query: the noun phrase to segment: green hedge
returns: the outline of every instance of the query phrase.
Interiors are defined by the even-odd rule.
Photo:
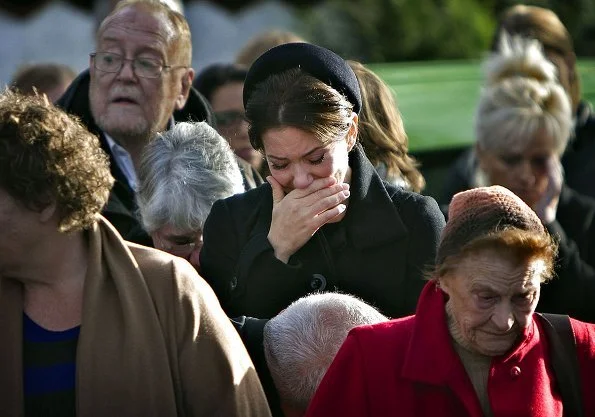
[[[482,79],[479,61],[431,61],[433,62],[412,63],[376,64],[368,66],[392,87],[410,140],[410,151],[421,151],[464,146],[473,143],[473,122],[474,112]],[[579,60],[579,68],[583,89],[583,97],[592,103],[595,103],[595,60]]]
[[[530,4],[551,9],[560,16],[574,39],[577,56],[594,56],[593,43],[595,39],[595,0],[356,0],[324,0],[318,6],[300,10],[302,26],[298,30],[306,39],[334,50],[344,57],[365,62],[388,62],[445,59],[477,59],[489,47],[496,22],[503,10],[517,3]]]
[[[304,26],[301,31],[309,41],[328,47],[346,58],[356,59],[363,62],[390,62],[412,60],[465,58],[477,57],[489,44],[495,23],[489,8],[475,0],[328,0],[302,14]]]

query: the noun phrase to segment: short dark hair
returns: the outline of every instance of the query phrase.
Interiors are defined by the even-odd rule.
[[[10,88],[23,94],[33,94],[35,89],[39,92],[47,92],[63,83],[72,81],[77,75],[73,69],[66,65],[55,63],[38,63],[23,66],[18,68],[9,84]]]
[[[272,30],[263,32],[258,34],[249,40],[241,49],[238,53],[236,59],[236,63],[242,65],[249,66],[260,56],[265,52],[274,47],[277,46],[288,43],[301,42],[306,42],[302,37],[292,32],[274,29]]]
[[[199,73],[198,73],[193,82],[193,86],[197,90],[210,102],[215,91],[222,86],[234,82],[239,82],[243,83],[247,74],[247,68],[237,64],[230,64],[217,63],[208,66]]]
[[[298,68],[272,75],[255,86],[246,105],[246,117],[250,125],[249,130],[250,141],[253,147],[258,150],[263,151],[262,135],[268,130],[273,128],[292,127],[300,129],[313,134],[324,144],[340,139],[349,131],[353,106],[345,97],[335,89]]]
[[[88,228],[97,220],[98,214],[107,201],[113,181],[109,168],[109,159],[100,147],[99,139],[88,131],[84,125],[76,118],[67,114],[49,102],[45,96],[37,95],[27,96],[7,90],[0,95],[0,187],[30,210],[40,210],[55,202],[60,216],[59,230],[63,232]]]

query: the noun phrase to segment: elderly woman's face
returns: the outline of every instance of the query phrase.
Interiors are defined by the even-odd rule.
[[[489,356],[496,356],[504,354],[512,348],[520,334],[529,324],[540,295],[540,284],[545,268],[543,261],[539,259],[529,260],[519,263],[509,255],[496,249],[483,249],[470,254],[451,271],[440,280],[440,286],[449,297],[446,308],[449,319],[449,329],[455,341],[471,351]]]
[[[539,131],[526,147],[522,149],[478,150],[477,154],[481,168],[487,176],[490,185],[501,185],[511,190],[523,200],[529,207],[534,207],[543,196],[547,189],[555,160],[560,158],[555,149],[554,139],[543,131]]]
[[[166,225],[151,233],[151,235],[155,248],[183,258],[187,260],[193,265],[196,270],[200,272],[200,265],[199,256],[203,243],[202,230],[187,232],[178,229],[170,225]]]
[[[334,176],[339,184],[345,182],[350,170],[348,163],[348,154],[354,145],[355,141],[350,131],[345,138],[324,145],[314,134],[292,127],[268,129],[263,135],[263,146],[270,171],[275,180],[280,183],[286,193],[296,189],[306,189],[315,179]]]

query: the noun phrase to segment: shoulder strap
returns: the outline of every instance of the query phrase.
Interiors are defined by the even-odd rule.
[[[568,315],[564,315],[544,313],[538,313],[542,319],[543,326],[550,344],[550,356],[552,363],[553,370],[557,380],[557,384],[562,398],[564,409],[564,416],[571,417],[581,417],[584,415],[583,411],[580,378],[580,373],[578,359],[576,353],[576,347],[574,335]]]

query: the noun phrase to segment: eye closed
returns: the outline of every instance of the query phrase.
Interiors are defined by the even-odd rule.
[[[520,294],[519,294],[513,297],[513,300],[516,304],[523,305],[531,304],[533,301],[535,297],[535,292],[528,292]]]
[[[496,295],[492,294],[486,294],[477,294],[476,296],[477,302],[480,308],[488,308],[492,306],[498,301],[500,297]]]
[[[512,168],[516,167],[520,164],[525,160],[527,160],[533,168],[539,169],[543,169],[546,167],[549,157],[548,155],[543,155],[535,156],[527,158],[522,155],[518,154],[509,154],[505,155],[500,155],[499,158],[504,164]]]
[[[326,154],[327,153],[323,153],[319,156],[317,156],[312,159],[309,159],[309,161],[312,165],[316,165],[320,164],[325,160]]]
[[[318,156],[319,155],[310,155],[310,156],[307,160],[309,164],[314,165],[318,165],[324,162],[325,159],[327,154],[328,153],[324,152],[323,153]],[[289,163],[284,163],[276,162],[272,161],[274,160],[268,159],[269,167],[274,170],[282,170],[288,167]]]
[[[281,164],[275,163],[269,160],[268,161],[270,169],[277,170],[281,170],[285,169],[288,165],[288,163]]]

